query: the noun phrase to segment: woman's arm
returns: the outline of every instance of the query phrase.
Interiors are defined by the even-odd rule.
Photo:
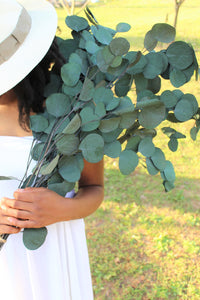
[[[93,164],[85,161],[84,168],[79,183],[79,188],[78,192],[74,198],[65,198],[50,190],[45,188],[28,188],[15,191],[14,195],[14,199],[4,198],[1,199],[1,212],[4,220],[6,220],[6,225],[16,226],[22,228],[37,228],[49,225],[60,221],[75,220],[73,219],[83,218],[94,212],[102,202],[104,193],[103,180],[103,159],[101,162]]]

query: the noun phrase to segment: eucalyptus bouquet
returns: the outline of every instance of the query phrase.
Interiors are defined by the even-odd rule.
[[[140,51],[130,51],[130,43],[118,34],[130,30],[130,25],[126,23],[119,23],[114,30],[100,25],[87,7],[85,13],[90,23],[84,18],[76,16],[68,16],[65,23],[72,31],[72,39],[64,40],[58,37],[59,49],[68,62],[62,67],[60,76],[55,75],[52,68],[51,81],[45,88],[46,106],[44,113],[31,116],[30,123],[34,137],[34,141],[31,151],[31,156],[37,163],[30,176],[25,175],[20,187],[32,186],[37,187],[47,187],[63,196],[74,188],[75,184],[79,179],[84,166],[84,159],[91,163],[97,163],[106,155],[112,158],[119,158],[119,169],[121,173],[127,175],[134,171],[141,159],[150,176],[160,173],[166,192],[174,188],[175,174],[172,163],[166,159],[162,150],[154,145],[153,139],[157,133],[156,127],[166,120],[170,123],[181,123],[191,119],[195,119],[195,124],[190,133],[194,141],[200,127],[198,102],[192,94],[185,94],[178,88],[190,80],[195,71],[198,76],[198,64],[192,46],[182,41],[175,41],[175,28],[165,23],[155,24],[145,36],[144,41],[145,54]],[[29,249],[36,249],[44,242],[47,232],[46,228],[38,229],[25,229],[23,233],[24,244]],[[177,151],[178,141],[186,136],[169,126],[162,128],[163,133],[169,138],[168,145],[171,151]],[[173,90],[166,90],[159,94],[162,79],[171,81]],[[166,49],[157,51],[154,50],[158,42],[170,44]],[[132,89],[136,89],[136,99],[131,99],[129,95]]]

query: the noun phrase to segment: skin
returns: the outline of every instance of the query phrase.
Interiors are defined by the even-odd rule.
[[[93,164],[89,163],[85,160],[84,168],[79,183],[79,191],[73,199],[65,198],[46,188],[28,188],[16,190],[13,195],[13,199],[2,197],[0,201],[0,234],[9,233],[9,234],[18,233],[23,228],[37,228],[49,225],[58,222],[83,218],[93,213],[100,205],[103,199],[104,192],[103,181],[103,161]],[[7,136],[30,136],[32,131],[25,131],[20,126],[18,120],[18,109],[16,96],[12,90],[0,97],[0,135]]]

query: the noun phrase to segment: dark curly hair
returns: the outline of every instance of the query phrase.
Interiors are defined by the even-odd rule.
[[[50,76],[52,65],[54,74],[59,74],[61,68],[65,61],[62,55],[60,54],[58,46],[55,38],[49,50],[45,56],[39,64],[19,83],[13,88],[14,91],[17,96],[18,100],[19,116],[19,123],[25,130],[29,130],[29,121],[30,113],[33,112],[38,113],[43,112],[44,104],[44,89],[46,85],[50,82]]]

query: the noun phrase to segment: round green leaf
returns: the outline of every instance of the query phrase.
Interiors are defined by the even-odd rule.
[[[138,62],[131,67],[127,69],[127,73],[133,75],[141,73],[145,70],[144,69],[148,62],[146,56],[142,55],[141,56]]]
[[[81,31],[87,28],[88,26],[89,28],[89,25],[86,19],[85,18],[74,15],[70,16],[67,16],[66,20],[65,21],[67,26],[73,30],[77,32]]]
[[[139,144],[138,151],[143,155],[147,157],[148,157],[152,156],[155,150],[155,147],[152,141],[152,138],[150,137],[145,137],[144,140],[143,138]]]
[[[69,117],[64,117],[66,118],[62,119],[58,122],[58,128],[57,126],[56,134],[61,133],[62,133],[62,132],[66,127],[69,123],[70,121]]]
[[[109,46],[107,46],[103,48],[101,52],[102,52],[103,60],[104,58],[105,63],[109,65],[112,64],[113,61],[115,57],[111,52]]]
[[[81,124],[81,119],[78,113],[77,113],[68,124],[62,132],[62,133],[67,134],[73,134],[80,128]]]
[[[122,57],[120,56],[116,56],[113,60],[110,66],[113,68],[119,67],[121,65],[122,61]]]
[[[119,141],[115,141],[110,143],[105,143],[104,150],[104,154],[108,156],[108,157],[115,158],[119,157],[119,156],[121,152],[121,145]]]
[[[96,89],[94,94],[94,98],[93,99],[96,104],[100,102],[102,102],[106,105],[110,105],[109,104],[113,99],[113,92],[109,89],[104,87],[100,87]]]
[[[162,73],[166,71],[168,67],[169,63],[168,58],[166,54],[166,51],[165,50],[161,50],[159,53],[162,57],[163,64],[163,68]]]
[[[117,115],[121,115],[127,113],[133,112],[135,110],[135,106],[129,97],[125,96],[125,97],[120,98],[120,102],[118,106],[113,112],[113,113]]]
[[[30,116],[30,127],[32,131],[37,132],[44,132],[45,130],[48,126],[48,120],[44,117],[40,115],[36,114],[38,115],[34,115]]]
[[[174,186],[173,182],[168,181],[164,181],[163,184],[165,188],[165,191],[168,192],[174,188]]]
[[[44,132],[47,134],[50,134],[53,128],[57,122],[58,121],[54,116],[49,114],[48,117],[49,124],[47,128],[46,128]]]
[[[90,131],[94,130],[99,126],[100,122],[100,117],[94,114],[93,109],[90,107],[85,107],[80,111],[80,115],[82,123],[82,127],[81,127],[83,131]]]
[[[44,93],[44,97],[46,98],[50,95],[54,93],[57,93],[59,91],[60,87],[62,84],[62,82],[60,76],[59,76],[55,74],[51,74],[50,77],[50,81],[45,87]]]
[[[91,60],[93,65],[97,65],[100,71],[104,73],[106,73],[108,69],[109,65],[109,63],[106,63],[105,58],[103,55],[103,54],[102,50],[99,50],[99,51],[92,56],[91,55]]]
[[[166,52],[169,62],[172,66],[180,70],[183,70],[189,67],[193,62],[194,57],[193,56],[193,49],[186,43],[182,41],[178,41],[173,43],[168,47],[168,48]]]
[[[76,136],[72,134],[64,134],[63,137],[56,142],[56,146],[59,152],[60,153],[66,155],[72,155],[78,148],[79,142],[79,138]]]
[[[173,90],[172,93],[176,96],[178,100],[180,100],[184,94],[181,90],[177,89]]]
[[[148,51],[152,51],[156,46],[158,41],[156,40],[152,34],[152,30],[151,30],[147,32],[145,36],[144,42],[144,46]]]
[[[62,177],[62,178],[71,183],[77,182],[80,178],[81,174],[81,169],[79,164],[75,156],[64,156],[59,162],[58,166],[59,168],[59,173]]]
[[[81,90],[79,98],[82,101],[86,101],[91,100],[93,96],[95,91],[94,87],[94,83],[89,79],[86,77]]]
[[[56,117],[57,118],[62,116],[65,114],[69,113],[71,109],[71,105],[70,102],[69,97],[64,94],[58,93],[54,94],[53,94],[47,98],[46,102],[46,106],[48,113]]]
[[[129,138],[126,146],[126,150],[134,150],[132,151],[136,152],[138,151],[138,147],[141,140],[141,137],[139,136],[134,136],[130,138],[130,140]]]
[[[33,159],[33,160],[38,161],[41,157],[42,153],[44,153],[46,147],[45,146],[44,148],[45,144],[44,142],[40,142],[40,143],[35,144],[32,150],[31,151],[31,155]]]
[[[137,166],[139,162],[138,156],[137,155],[134,151],[130,150],[125,150],[120,154],[119,159],[119,168],[122,174],[127,175],[128,175],[134,171]]]
[[[194,114],[194,110],[193,103],[188,101],[187,99],[183,98],[177,104],[175,108],[174,113],[175,116],[179,121],[184,122],[190,119]]]
[[[113,79],[120,76],[127,68],[128,66],[128,60],[123,58],[122,57],[122,61],[121,65],[115,68],[112,68],[110,65],[108,69],[107,68],[107,72],[106,76],[109,76],[110,74],[111,78],[112,79]]]
[[[170,73],[169,77],[170,79],[170,81],[173,86],[178,88],[179,87],[185,84],[187,79],[185,75],[182,71],[177,69],[173,69]]]
[[[152,162],[150,158],[146,158],[146,162],[147,170],[150,175],[156,175],[159,171],[160,170],[156,168]]]
[[[167,181],[175,181],[175,177],[176,177],[175,175],[174,168],[171,162],[167,160],[166,163],[165,169],[163,170],[165,177]]]
[[[87,43],[87,41],[91,41],[95,42],[95,40],[93,36],[89,31],[85,30],[83,31],[82,31],[81,36]]]
[[[135,112],[125,113],[121,115],[121,119],[119,124],[119,128],[126,129],[130,128],[134,123],[137,118],[138,114],[138,112],[137,111],[133,111]]]
[[[125,38],[119,37],[120,38],[116,38],[112,40],[109,46],[111,51],[113,54],[113,55],[117,56],[121,56],[125,54],[129,51],[130,45],[129,43]]]
[[[99,117],[101,118],[105,116],[106,115],[106,111],[104,103],[100,102],[96,104],[95,109],[95,114]]]
[[[190,135],[193,141],[194,140],[195,141],[199,130],[200,129],[196,127],[192,127],[194,128],[191,128],[190,133]]]
[[[99,42],[104,45],[108,45],[112,41],[112,37],[113,38],[111,33],[109,29],[105,27],[101,26],[91,26],[91,29],[94,35],[98,42]]]
[[[94,42],[96,41],[87,40],[89,41],[86,41],[85,47],[88,53],[93,54],[97,52],[98,50],[99,52],[99,46]]]
[[[160,149],[156,147],[154,152],[152,156],[151,155],[151,159],[155,167],[161,171],[163,171],[165,169],[166,165],[165,155],[164,154],[161,149]]]
[[[43,227],[39,228],[25,228],[23,232],[23,242],[26,248],[30,250],[35,250],[39,248],[45,241],[47,234],[47,229],[46,227]]]
[[[166,108],[171,108],[175,107],[176,103],[177,105],[178,99],[174,93],[168,90],[165,90],[161,95],[160,100],[164,103]]]
[[[191,66],[190,66],[186,69],[182,70],[182,71],[186,77],[187,82],[190,81],[191,78],[194,73],[195,69],[195,67],[193,63]]]
[[[80,56],[76,53],[72,53],[69,58],[69,63],[72,63],[73,65],[73,63],[78,65],[82,65],[82,60]]]
[[[136,74],[134,77],[134,79],[136,87],[136,92],[139,93],[142,91],[147,89],[148,85],[148,78],[147,80],[141,72],[140,74]]]
[[[148,82],[147,89],[153,92],[153,94],[156,94],[160,91],[161,87],[161,81],[160,76],[157,76],[153,79],[148,79]]]
[[[82,141],[79,147],[80,150],[82,150],[83,157],[84,157],[86,161],[93,163],[96,163],[103,159],[104,151],[104,142],[103,138],[99,135],[95,133],[93,133],[88,135],[82,140]]]
[[[117,106],[118,108],[118,106],[120,102],[120,98],[114,97],[113,98],[108,104],[107,103],[106,110],[109,111],[114,110]]]
[[[66,196],[67,192],[73,191],[72,190],[74,187],[75,183],[69,182],[68,182],[65,180],[64,180],[60,183],[56,183],[48,184],[48,189],[49,189],[64,197]]]
[[[70,96],[75,96],[80,93],[81,90],[83,85],[81,81],[78,81],[78,83],[76,85],[72,87],[73,86],[68,86],[64,84],[63,83],[62,89],[63,93]]]
[[[69,58],[72,52],[73,54],[76,50],[78,46],[78,41],[73,39],[69,39],[63,40],[65,39],[59,39],[57,36],[57,41],[61,40],[61,43],[59,43],[59,50],[62,55],[63,55],[67,62]]]
[[[164,23],[158,23],[153,26],[151,30],[152,31],[152,35],[156,40],[161,42],[164,43],[171,43],[175,38],[176,32],[175,28],[168,24]]]
[[[108,143],[114,142],[119,136],[121,134],[122,130],[121,128],[118,128],[114,130],[107,133],[102,133],[102,136],[105,142]]]
[[[89,65],[88,60],[88,56],[87,52],[81,49],[77,49],[76,52],[78,54],[82,61],[81,68],[81,72],[85,77],[88,71]]]
[[[158,75],[162,73],[163,67],[163,62],[162,55],[159,54],[161,53],[157,53],[151,52],[146,55],[147,60],[147,64],[145,65],[143,73],[145,78],[149,79],[153,79]]]
[[[64,82],[67,86],[74,86],[78,83],[82,68],[81,69],[81,65],[74,63],[68,63],[64,65],[63,65],[61,69],[61,76]]]
[[[161,102],[157,104],[156,104],[151,107],[146,106],[148,107],[143,108],[139,114],[139,118],[138,119],[141,125],[146,128],[148,129],[152,129],[158,126],[165,118],[165,114],[166,112],[164,104]]]
[[[51,175],[51,176],[48,180],[48,185],[51,184],[58,183],[62,183],[63,181],[63,179],[59,173],[57,169],[56,173],[55,171],[53,175]]]
[[[155,96],[152,91],[148,90],[143,90],[137,94],[137,102],[141,101],[146,100],[154,99],[155,97]]]
[[[55,155],[57,156],[53,159],[47,164],[42,165],[41,169],[40,170],[40,174],[45,175],[51,174],[56,167],[58,163],[60,155],[59,157],[59,155]]]
[[[193,109],[193,116],[196,112],[197,114],[198,108],[198,103],[195,96],[191,94],[187,93],[188,94],[184,94],[184,95],[181,99],[181,100],[185,99],[189,101]]]
[[[110,132],[118,128],[120,123],[121,118],[119,117],[113,117],[113,118],[101,120],[99,128],[101,132],[106,133]]]
[[[126,74],[118,80],[115,85],[115,92],[118,97],[121,97],[126,96],[131,87],[132,81],[132,76],[130,74]]]
[[[131,27],[128,23],[124,23],[120,22],[122,23],[117,24],[116,29],[117,32],[128,32],[131,28]]]

